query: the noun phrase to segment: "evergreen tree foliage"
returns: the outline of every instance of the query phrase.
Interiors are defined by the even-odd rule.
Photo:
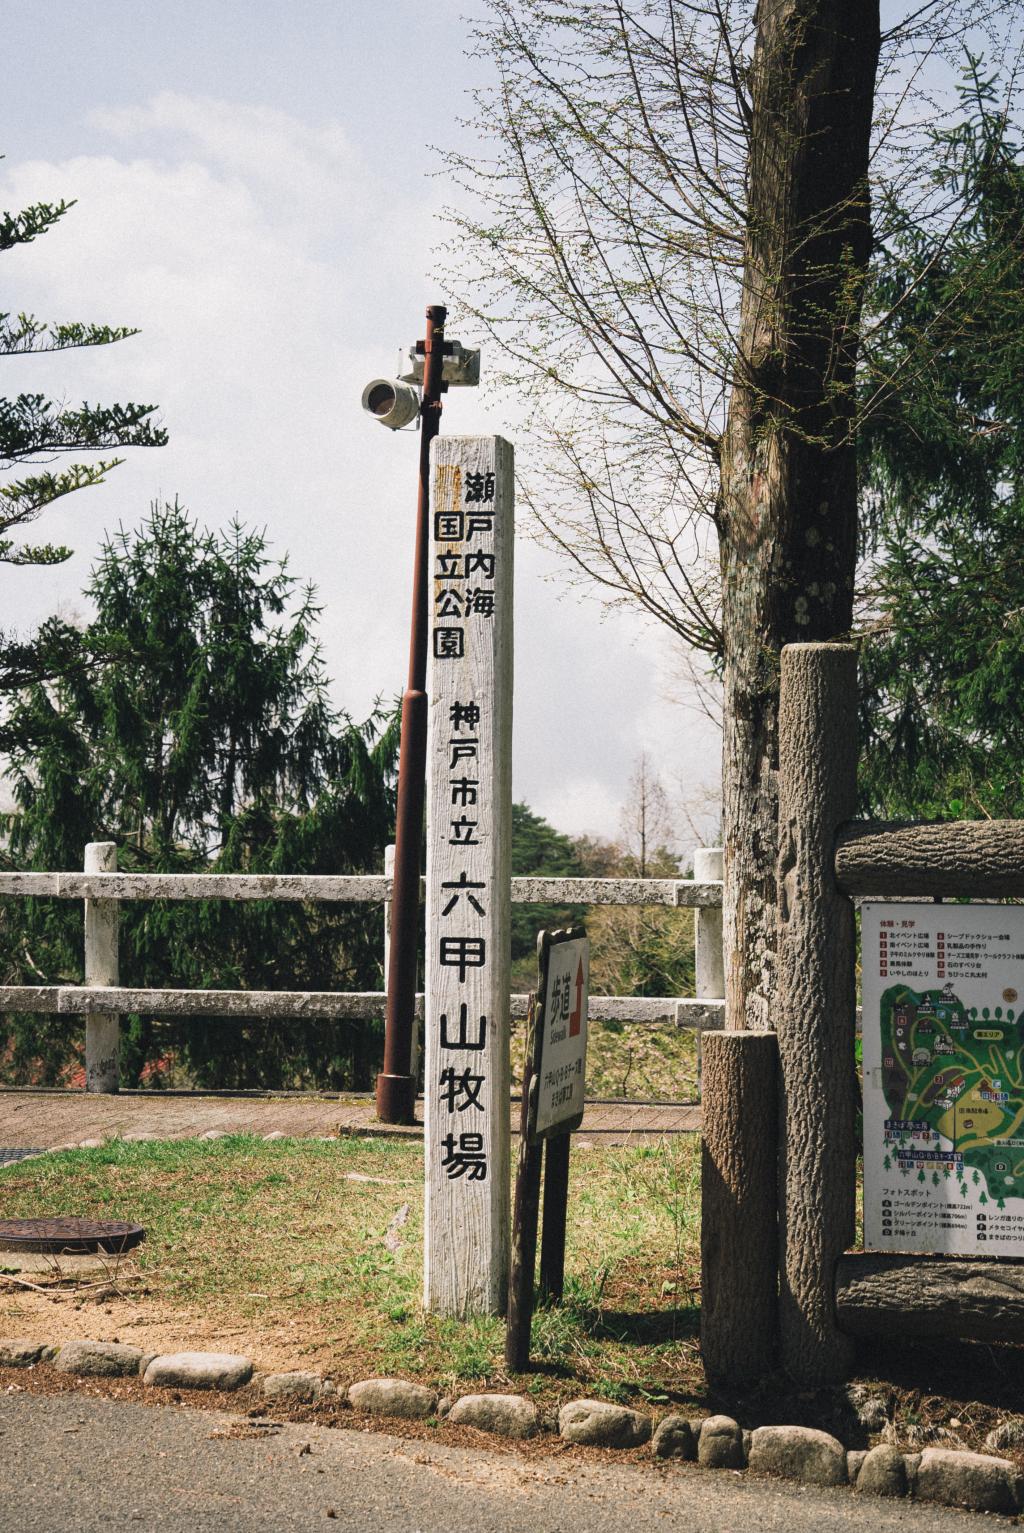
[[[271,560],[264,535],[235,522],[224,534],[203,533],[180,504],[155,506],[142,528],[107,539],[87,590],[97,614],[83,636],[95,664],[22,689],[11,708],[12,757],[11,772],[18,809],[10,821],[9,852],[15,866],[80,869],[86,841],[109,839],[119,844],[119,866],[125,870],[320,873],[369,872],[380,868],[392,824],[396,725],[378,713],[359,729],[332,707],[316,632],[318,610],[311,588],[300,590],[284,564]],[[121,983],[149,987],[357,990],[381,988],[382,926],[379,906],[217,901],[121,904]],[[169,1023],[137,1015],[124,1027],[123,1076],[129,1082],[169,1053],[181,1059],[195,1083],[222,1087],[369,1084],[380,1024],[198,1020]],[[8,983],[79,983],[81,978],[81,908],[75,901],[4,902],[3,965]],[[9,1072],[54,1074],[65,1057],[66,1023],[15,1024]]]
[[[51,503],[78,490],[100,483],[124,459],[104,456],[89,463],[73,462],[55,471],[46,465],[82,451],[106,453],[128,446],[164,446],[168,435],[153,419],[155,407],[147,404],[65,405],[38,393],[24,392],[12,397],[0,397],[0,474],[16,473],[16,477],[0,481],[0,563],[19,565],[52,565],[68,559],[73,551],[64,545],[19,542],[19,534]],[[0,694],[87,663],[89,655],[74,627],[53,619],[28,641],[0,633]],[[45,322],[30,314],[0,311],[0,359],[111,345],[138,333],[133,328],[74,322]],[[63,200],[58,203],[38,203],[17,212],[0,212],[0,253],[25,245],[48,232],[75,204]],[[14,743],[4,728],[0,728],[0,751]]]
[[[13,398],[0,398],[0,472],[8,472],[22,465],[36,466],[75,451],[107,451],[129,446],[164,445],[167,433],[152,420],[154,405],[125,404],[65,406],[40,394],[22,393]],[[71,549],[50,544],[18,545],[8,534],[34,520],[46,505],[81,488],[99,483],[123,459],[110,457],[90,464],[73,463],[60,471],[34,473],[0,484],[0,562],[19,564],[53,564],[69,558]],[[138,333],[131,328],[73,322],[47,323],[25,313],[0,312],[0,357],[22,356],[113,344]],[[49,231],[75,204],[63,201],[53,204],[39,203],[18,212],[0,212],[0,253],[27,244]]]
[[[563,878],[583,876],[583,867],[575,844],[571,838],[558,831],[523,803],[514,803],[512,807],[511,858],[511,876]],[[582,906],[528,905],[513,904],[511,913],[512,961],[527,988],[535,987],[537,934],[540,929],[562,927],[583,921],[586,913]]]
[[[1011,122],[994,104],[994,90],[972,61],[965,93],[968,110],[957,128],[936,136],[936,193],[945,215],[922,224],[905,217],[894,240],[878,254],[875,301],[892,314],[867,376],[863,436],[869,559],[867,633],[864,655],[862,790],[865,810],[887,816],[1018,817],[1024,812],[1024,448],[1024,166]]]

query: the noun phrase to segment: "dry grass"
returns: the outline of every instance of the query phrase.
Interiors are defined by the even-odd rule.
[[[315,1366],[343,1378],[395,1372],[452,1387],[503,1382],[504,1323],[491,1317],[463,1324],[423,1313],[421,1305],[422,1149],[418,1144],[366,1139],[264,1141],[244,1135],[209,1142],[125,1143],[49,1156],[0,1171],[4,1213],[8,1216],[69,1214],[138,1220],[149,1232],[136,1263],[123,1269],[114,1284],[61,1299],[7,1285],[0,1333],[118,1337],[147,1347],[188,1344],[251,1351],[263,1366]],[[538,1313],[534,1333],[535,1368],[525,1385],[544,1399],[595,1391],[608,1398],[689,1398],[704,1387],[696,1353],[698,1254],[696,1225],[698,1149],[695,1141],[678,1136],[662,1145],[580,1152],[573,1159],[565,1304]]]

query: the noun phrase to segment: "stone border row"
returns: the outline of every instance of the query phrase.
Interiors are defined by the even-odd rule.
[[[341,1388],[317,1373],[296,1370],[263,1375],[260,1382],[266,1400],[306,1404],[333,1399],[365,1414],[425,1422],[440,1420],[513,1439],[527,1439],[546,1429],[555,1429],[566,1442],[608,1448],[633,1449],[650,1442],[656,1458],[694,1461],[708,1469],[745,1470],[821,1487],[849,1485],[862,1493],[886,1497],[911,1496],[919,1501],[1011,1515],[1024,1510],[1024,1475],[1011,1460],[964,1450],[933,1448],[907,1454],[886,1443],[867,1450],[847,1450],[837,1438],[821,1430],[799,1426],[766,1426],[745,1432],[733,1418],[719,1414],[698,1420],[671,1413],[656,1425],[649,1414],[600,1400],[578,1399],[561,1406],[556,1420],[542,1417],[535,1404],[522,1395],[492,1393],[465,1395],[453,1402],[429,1387],[396,1378],[369,1379]],[[81,1377],[140,1377],[150,1387],[233,1391],[252,1381],[253,1360],[236,1354],[189,1352],[147,1355],[142,1348],[121,1343],[75,1340],[57,1347],[29,1340],[0,1341],[0,1366],[27,1367],[49,1362],[60,1372]]]

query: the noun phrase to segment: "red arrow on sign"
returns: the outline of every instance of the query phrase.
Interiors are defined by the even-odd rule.
[[[569,1037],[576,1036],[581,1032],[582,1010],[582,999],[584,984],[584,974],[582,960],[580,958],[576,978],[576,1006],[569,1019]]]

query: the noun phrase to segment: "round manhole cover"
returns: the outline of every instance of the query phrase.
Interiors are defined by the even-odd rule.
[[[145,1239],[145,1228],[136,1224],[118,1221],[97,1221],[74,1217],[0,1219],[0,1250],[72,1255],[96,1253],[120,1254],[135,1247]]]

